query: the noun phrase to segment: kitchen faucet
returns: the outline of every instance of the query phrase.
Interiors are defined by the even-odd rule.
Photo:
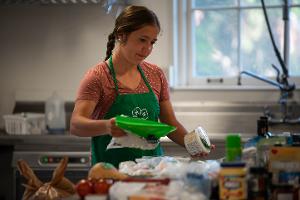
[[[292,118],[291,114],[288,107],[288,99],[293,97],[293,92],[296,88],[295,83],[291,84],[288,80],[289,76],[288,67],[287,69],[289,58],[288,60],[289,42],[289,10],[290,0],[283,0],[284,4],[283,9],[284,31],[284,62],[277,47],[274,40],[271,29],[267,14],[265,5],[263,0],[261,0],[264,15],[269,33],[275,53],[278,60],[282,69],[282,74],[280,71],[273,63],[272,66],[276,73],[276,81],[267,78],[256,74],[246,70],[240,72],[240,75],[245,74],[254,78],[258,79],[274,86],[278,87],[280,91],[280,97],[279,102],[281,106],[281,112],[282,116],[278,119],[274,118],[272,113],[270,112],[268,108],[265,108],[264,114],[268,119],[271,124],[285,123],[290,124],[295,124],[300,123],[300,117],[296,118]],[[241,86],[240,77],[239,76],[238,83]]]

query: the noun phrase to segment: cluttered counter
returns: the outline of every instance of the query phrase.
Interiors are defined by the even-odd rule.
[[[76,182],[72,182],[63,176],[68,169],[69,158],[65,157],[57,164],[56,169],[52,171],[54,178],[47,184],[40,183],[37,176],[31,174],[31,170],[26,161],[18,162],[19,168],[22,174],[30,178],[39,186],[39,192],[35,192],[35,195],[43,195],[46,187],[50,191],[48,195],[55,195],[59,194],[62,199],[72,200],[111,199],[125,200],[148,199],[226,199],[282,199],[283,195],[286,199],[299,199],[299,183],[300,161],[299,134],[287,135],[278,135],[270,137],[260,136],[253,137],[243,146],[239,135],[233,134],[225,136],[226,144],[225,156],[223,159],[209,160],[193,160],[187,157],[168,156],[139,158],[134,161],[121,162],[118,169],[108,163],[101,162],[91,167],[85,173],[85,177]]]
[[[39,178],[44,181],[49,181],[55,168],[58,164],[58,161],[54,164],[43,164],[44,159],[48,159],[49,163],[54,158],[62,158],[66,156],[70,158],[64,175],[75,184],[81,179],[87,177],[88,172],[91,167],[90,162],[82,164],[77,162],[82,162],[83,159],[90,159],[90,138],[79,137],[71,135],[67,132],[65,134],[57,135],[52,134],[32,135],[22,135],[18,134],[12,135],[8,135],[3,129],[0,133],[1,161],[2,165],[1,180],[1,185],[5,186],[0,188],[0,194],[4,196],[4,199],[20,199],[24,191],[24,187],[22,185],[25,181],[25,179],[20,177],[19,170],[17,167],[17,161],[21,159],[25,160]],[[161,140],[161,144],[164,150],[165,155],[174,158],[182,158],[186,159],[190,157],[184,148],[179,146],[164,136]],[[211,142],[216,145],[216,149],[205,158],[210,160],[217,159],[225,156],[225,134],[209,134]],[[251,135],[247,135],[247,137],[242,137],[243,142]],[[16,190],[16,185],[21,185],[17,188]]]
[[[68,134],[62,135],[0,135],[0,148],[13,147],[12,160],[13,176],[16,180],[13,184],[17,189],[15,199],[34,196],[39,198],[44,197],[51,199],[87,200],[96,199],[127,199],[131,200],[142,199],[255,199],[280,199],[282,195],[290,199],[299,199],[300,156],[300,135],[295,133],[287,133],[276,135],[270,134],[264,126],[257,135],[223,134],[207,134],[203,128],[198,127],[184,137],[185,148],[180,147],[164,137],[160,138],[161,144],[165,151],[165,156],[137,158],[133,161],[124,161],[115,166],[107,162],[99,162],[91,167],[90,160],[90,138],[79,138]],[[153,142],[153,136],[146,135],[138,139],[142,143],[130,143],[126,140],[119,139],[117,143],[123,148],[133,144],[135,148],[149,148],[144,142]],[[195,155],[202,152],[209,153],[209,156],[199,160],[192,159],[189,155]],[[141,135],[146,133],[149,128],[140,130]],[[211,149],[211,144],[215,144],[217,149]],[[217,156],[216,150],[221,151]],[[25,188],[21,185],[28,184]]]

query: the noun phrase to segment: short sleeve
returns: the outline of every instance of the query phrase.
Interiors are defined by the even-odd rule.
[[[169,85],[166,77],[162,69],[158,68],[160,76],[161,82],[161,90],[159,102],[165,101],[170,99],[170,94]]]
[[[101,86],[100,75],[98,71],[94,68],[93,68],[89,70],[88,70],[81,81],[80,84],[77,94],[77,96],[76,100],[91,100],[97,102],[98,102],[100,97],[103,92],[103,90]]]

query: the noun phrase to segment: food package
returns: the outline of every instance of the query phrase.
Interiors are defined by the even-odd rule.
[[[160,200],[164,200],[168,199],[166,195],[166,194],[168,190],[168,185],[152,182],[118,182],[113,185],[109,191],[109,196],[111,200]]]
[[[120,137],[113,137],[107,147],[107,149],[112,149],[128,147],[129,148],[134,148],[146,150],[152,150],[156,148],[159,143],[159,141],[157,140],[153,141],[155,140],[150,141],[145,138],[129,133],[127,133],[127,135]]]
[[[191,155],[196,155],[203,152],[205,153],[209,153],[211,149],[211,144],[206,132],[202,127],[198,127],[191,132],[185,135],[184,139],[184,143],[187,150]]]
[[[20,174],[28,180],[27,184],[23,184],[26,188],[22,199],[25,200],[37,200],[35,199],[44,200],[53,200],[65,198],[75,194],[75,187],[73,183],[66,178],[64,176],[68,161],[68,157],[64,157],[59,164],[53,173],[52,178],[50,182],[43,183],[39,179],[34,173],[27,163],[23,160],[19,160],[17,164]]]
[[[151,199],[160,200],[166,200],[168,199],[166,195],[169,188],[168,189],[168,185],[166,185],[158,183],[147,183],[141,190],[129,196],[128,195],[128,200],[153,200]]]
[[[127,178],[128,176],[118,171],[113,165],[109,163],[100,162],[96,164],[89,170],[88,177],[89,178],[93,180],[106,179],[123,180]]]
[[[126,136],[114,138],[114,136],[107,148],[108,149],[128,147],[131,148],[137,148],[147,150],[155,149],[159,143],[159,139],[167,135],[176,129],[176,127],[170,126],[166,124],[154,121],[131,117],[122,115],[116,117],[116,126],[124,130],[127,134]]]
[[[288,185],[289,184],[296,185],[299,183],[300,173],[300,147],[296,146],[272,146],[274,147],[270,147],[270,149],[268,153],[269,160],[268,161],[268,170],[273,174],[272,179],[272,183],[277,185],[278,184],[284,184]]]

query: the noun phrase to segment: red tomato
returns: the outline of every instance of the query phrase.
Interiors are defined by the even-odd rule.
[[[109,190],[109,189],[113,183],[113,180],[109,179],[101,179],[93,183],[93,188],[95,193],[98,194],[108,194]]]
[[[88,194],[94,193],[93,192],[93,185],[90,181],[83,179],[81,180],[77,183],[76,188],[77,194],[81,197],[83,197],[87,195]]]

